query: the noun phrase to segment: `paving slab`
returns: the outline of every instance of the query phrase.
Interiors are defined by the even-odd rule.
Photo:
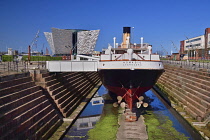
[[[148,139],[148,137],[146,129],[146,125],[144,124],[144,120],[143,116],[140,116],[138,120],[136,121],[130,122],[126,121],[126,114],[124,113],[118,117],[121,117],[119,118],[119,122],[118,122],[120,126],[118,129],[117,136],[117,140],[146,140]]]

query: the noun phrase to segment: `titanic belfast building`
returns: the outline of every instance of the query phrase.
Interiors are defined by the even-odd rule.
[[[44,32],[44,34],[49,44],[53,55],[58,56],[68,56],[71,54],[92,54],[94,50],[99,33],[100,30],[89,30],[71,29],[64,29],[52,28],[52,32]]]

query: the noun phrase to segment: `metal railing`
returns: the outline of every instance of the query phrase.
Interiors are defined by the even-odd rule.
[[[30,61],[32,62],[26,61],[10,61],[6,62],[0,62],[0,75],[9,74],[7,73],[11,73],[26,72],[30,70],[28,69],[46,69],[46,61]]]
[[[183,61],[167,60],[162,60],[163,64],[175,65],[184,67],[185,68],[196,70],[200,71],[198,70],[202,69],[206,69],[206,71],[210,72],[210,62],[202,61],[195,62],[191,61]]]

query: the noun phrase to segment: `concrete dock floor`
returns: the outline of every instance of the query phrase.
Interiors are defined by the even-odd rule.
[[[117,136],[117,140],[146,140],[148,139],[148,137],[146,129],[146,125],[144,124],[144,120],[143,116],[140,116],[138,120],[136,121],[130,122],[126,121],[126,114],[124,113],[120,116],[119,117],[119,122],[118,122],[120,126],[118,129]]]

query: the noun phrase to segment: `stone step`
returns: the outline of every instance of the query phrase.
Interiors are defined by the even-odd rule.
[[[173,73],[177,76],[185,77],[186,78],[192,80],[192,82],[200,82],[198,83],[202,82],[204,84],[210,84],[209,80],[206,80],[202,78],[199,78],[198,75],[194,75],[193,77],[190,73],[185,72],[181,72],[177,70],[177,71],[166,70],[167,75],[168,74]]]
[[[45,82],[47,87],[49,87],[49,86],[54,84],[58,82],[57,79],[52,79],[52,80]]]
[[[77,75],[78,72],[63,72],[61,73],[57,75],[56,74],[56,79],[60,80],[61,79],[67,79],[67,78],[72,76],[73,75]]]
[[[204,100],[208,102],[210,102],[210,96],[205,95],[208,94],[207,91],[204,90],[196,87],[197,86],[191,86],[193,85],[186,84],[185,90],[189,92],[190,93],[192,94],[190,95],[194,97],[195,96],[200,99]],[[200,100],[197,100],[197,101],[201,103]]]
[[[205,72],[207,74],[203,74],[204,72],[199,71],[184,69],[180,68],[176,68],[166,67],[166,71],[171,70],[172,71],[176,71],[180,73],[182,73],[189,76],[202,79],[205,80],[210,81],[210,76],[209,75],[210,73]]]
[[[63,83],[57,82],[56,82],[56,83],[49,86],[47,88],[48,91],[53,91],[53,90],[58,88],[63,85],[61,84]]]
[[[39,120],[48,113],[52,111],[53,111],[52,105],[48,103],[49,104],[45,104],[48,106],[42,106],[44,107],[39,110],[38,111],[37,113],[33,114],[32,114],[27,118],[24,120],[23,121],[21,124],[17,125],[12,125],[14,126],[10,125],[9,127],[8,123],[6,126],[8,126],[7,129],[4,129],[3,133],[1,134],[10,135],[11,133],[17,135],[20,133],[25,131],[26,130]],[[5,128],[7,127],[3,127]]]
[[[28,82],[27,82],[16,85],[2,89],[0,89],[0,97],[4,96],[8,94],[10,94],[14,92],[17,92],[25,88],[27,88],[35,86],[35,83],[32,81]]]
[[[160,83],[165,84],[165,90],[168,87],[172,87],[172,89],[170,89],[168,93],[170,93],[171,94],[173,91],[174,93],[175,94],[171,95],[172,96],[178,99],[177,102],[181,102],[186,106],[187,106],[188,109],[186,109],[195,119],[199,116],[201,116],[203,118],[205,117],[205,113],[207,109],[203,104],[201,104],[201,102],[204,102],[205,101],[200,98],[199,101],[200,99],[200,103],[196,102],[192,99],[187,96],[192,96],[194,95],[189,92],[186,92],[187,95],[184,94],[182,90],[182,92],[178,91],[179,87],[180,86],[176,86],[177,84],[177,82],[171,77],[169,78],[167,78],[167,82],[168,83],[164,83],[165,80],[166,82],[166,78],[164,81],[164,78],[159,80]],[[202,109],[203,111],[203,112],[201,111]],[[194,113],[193,111],[194,109]]]
[[[2,89],[14,86],[20,84],[27,82],[32,81],[32,78],[30,77],[23,77],[21,78],[15,79],[7,81],[1,82],[0,83],[0,89]]]
[[[160,77],[166,79],[164,80],[174,77],[174,80],[178,82],[179,82],[180,86],[181,87],[187,84],[192,87],[196,87],[193,89],[201,92],[202,91],[205,95],[209,96],[210,94],[206,89],[210,89],[210,88],[199,82],[194,82],[193,80],[189,80],[189,77],[182,76],[181,79],[179,78],[181,80],[177,80],[178,76],[177,78],[177,74],[171,73],[170,72],[170,77],[169,76],[164,74],[164,75]],[[193,86],[194,85],[196,86]],[[203,88],[204,87],[206,88]]]
[[[65,117],[69,116],[72,112],[72,110],[76,109],[76,108],[84,98],[85,97],[87,96],[94,87],[95,86],[93,86],[89,84],[86,85],[84,85],[81,89],[80,87],[81,91],[77,91],[80,93],[79,96],[78,96],[73,100],[66,106],[64,107],[63,112],[65,113],[63,113]]]
[[[47,73],[43,73],[41,74],[42,76],[40,77],[44,78],[50,76],[50,73],[48,71]]]
[[[0,112],[2,115],[22,105],[23,105],[28,102],[39,97],[43,95],[42,90],[38,90],[38,91],[31,93],[30,93],[27,95],[20,98],[7,103],[1,106],[0,107]]]
[[[65,89],[61,91],[57,94],[52,96],[53,99],[58,101],[59,100],[64,96],[65,96],[65,95],[68,91],[66,88]]]
[[[67,92],[63,97],[57,100],[56,99],[56,103],[57,103],[59,108],[62,108],[66,106],[75,96],[75,94],[72,94],[75,92],[73,91],[69,92]]]
[[[10,81],[11,80],[17,79],[25,77],[29,77],[30,75],[30,73],[29,72],[25,72],[26,73],[11,74],[13,75],[0,76],[0,82]]]
[[[9,129],[11,129],[13,127],[18,126],[28,119],[29,118],[40,111],[41,110],[50,104],[48,100],[46,100],[41,103],[33,107],[25,112],[24,112],[18,116],[13,119],[12,119],[7,122],[3,122],[0,127],[0,133],[3,134],[3,131],[9,131]]]
[[[71,80],[76,78],[81,77],[81,73],[73,73],[67,76],[62,78],[63,80],[64,78],[66,82],[71,81]]]
[[[70,90],[71,95],[69,96],[67,96],[69,97],[65,99],[64,97],[63,99],[64,101],[60,104],[59,105],[60,108],[62,108],[62,112],[64,112],[64,110],[65,106],[70,105],[73,101],[74,103],[75,99],[78,95],[79,94],[78,89],[83,89],[81,88],[85,86],[83,85],[84,86],[80,86],[84,83],[80,84],[78,84],[78,87],[74,87],[74,88],[71,92]]]
[[[197,95],[194,99],[198,99],[196,100],[198,101],[194,101],[193,99],[194,98],[189,98],[189,96],[194,97],[193,95],[192,92],[187,92],[188,86],[186,86],[184,91],[180,92],[180,96],[191,104],[194,104],[196,107],[205,112],[207,111],[207,108],[202,105],[201,103],[203,99],[202,98],[198,98],[198,97]],[[173,83],[172,85],[168,85],[166,86],[172,87],[177,90],[178,90],[179,86],[176,84],[179,84],[172,79],[168,79],[169,83],[170,83],[174,82]]]
[[[58,128],[58,127],[62,125],[63,121],[60,119],[49,128],[48,129],[44,134],[43,136],[42,134],[42,138],[41,136],[40,140],[45,140],[49,138]]]
[[[37,127],[40,123],[43,124],[44,125],[39,125],[42,127],[38,129],[35,127],[36,126],[29,128],[29,132],[32,132],[30,131],[36,132],[28,136],[30,140],[31,139],[41,139],[42,136],[55,124],[59,121],[60,121],[60,120],[59,116],[55,114],[55,115],[51,117],[47,117],[43,118],[44,119],[40,122],[39,121]],[[27,132],[26,132],[27,134],[29,133]]]
[[[12,119],[13,119],[26,111],[46,100],[46,96],[44,95],[41,96],[32,100],[28,102],[24,102],[26,103],[20,106],[18,106],[14,109],[8,112],[6,110],[6,113],[2,114],[0,114],[0,124],[4,124],[2,123],[7,122]]]
[[[42,82],[47,82],[54,79],[56,77],[54,75],[50,75],[46,77],[43,77],[41,81]]]
[[[167,74],[170,75],[171,78],[174,77],[174,81],[175,80],[181,84],[180,86],[182,86],[181,82],[182,84],[182,82],[185,83],[190,83],[187,85],[196,85],[194,89],[195,90],[199,91],[203,91],[204,94],[208,96],[210,96],[210,93],[208,92],[210,89],[210,87],[206,85],[210,85],[210,84],[206,84],[204,83],[203,85],[202,81],[204,80],[197,79],[197,82],[194,77],[194,79],[189,79],[189,76],[185,75],[180,75],[182,78],[179,80],[177,80],[177,75],[179,74],[171,72],[169,73]],[[160,76],[164,78],[165,74],[162,76]],[[167,78],[169,78],[168,76]]]
[[[86,95],[85,95],[84,91],[90,87],[86,87],[88,88],[85,88],[81,91],[83,92],[77,92],[77,93],[72,100],[67,103],[69,104],[66,104],[66,106],[62,108],[62,111],[65,117],[66,116],[67,117],[69,113],[73,111],[78,105],[81,101],[82,100],[83,100],[85,96],[88,96]],[[89,95],[90,90],[87,90],[87,91]]]
[[[29,130],[27,129],[31,127],[35,127],[39,128],[52,117],[56,114],[56,113],[51,104],[50,103],[47,107],[46,105],[44,109],[43,107],[41,111],[40,109],[40,111],[29,118],[23,123],[17,127],[15,131],[12,133],[16,132],[17,136],[19,134],[17,133],[23,132]],[[46,122],[41,121],[43,120]],[[44,119],[45,117],[45,121]],[[37,128],[36,130],[38,130]],[[35,131],[34,129],[33,131]],[[38,122],[40,123],[37,123]]]
[[[27,94],[35,92],[41,89],[40,88],[39,86],[34,86],[32,87],[31,87],[21,90],[20,91],[5,95],[5,96],[0,97],[0,107],[3,105],[7,104],[7,103],[18,99],[23,97],[24,96],[29,95]]]
[[[47,92],[49,92],[51,96],[58,94],[59,92],[65,89],[65,88],[62,84],[61,86],[53,90],[49,91]]]
[[[66,107],[69,109],[65,110],[67,111],[62,114],[66,117],[67,117],[71,115],[74,109],[75,110],[77,107],[86,96],[87,98],[87,94],[88,96],[89,94],[95,86],[91,85],[87,86],[86,88],[82,90],[80,94],[82,97],[80,97],[76,100],[76,104],[75,102],[72,106],[68,106],[71,108]],[[100,82],[98,81],[100,80],[95,79],[96,84],[97,82],[96,81]]]
[[[65,87],[73,87],[73,85],[75,85],[77,83],[81,82],[81,80],[85,80],[83,76],[79,76],[70,81],[68,81],[65,83],[64,84]]]
[[[8,139],[15,139],[13,138],[18,137],[18,139],[30,139],[31,136],[37,133],[37,131],[51,119],[51,116],[52,118],[55,114],[56,113],[52,110],[53,111],[48,112],[48,114],[44,116],[42,116],[42,118],[38,120],[32,125],[28,127],[25,128],[20,126],[14,131],[9,131],[11,132],[7,134],[6,137],[3,138]],[[39,137],[35,138],[38,139],[39,139]]]

